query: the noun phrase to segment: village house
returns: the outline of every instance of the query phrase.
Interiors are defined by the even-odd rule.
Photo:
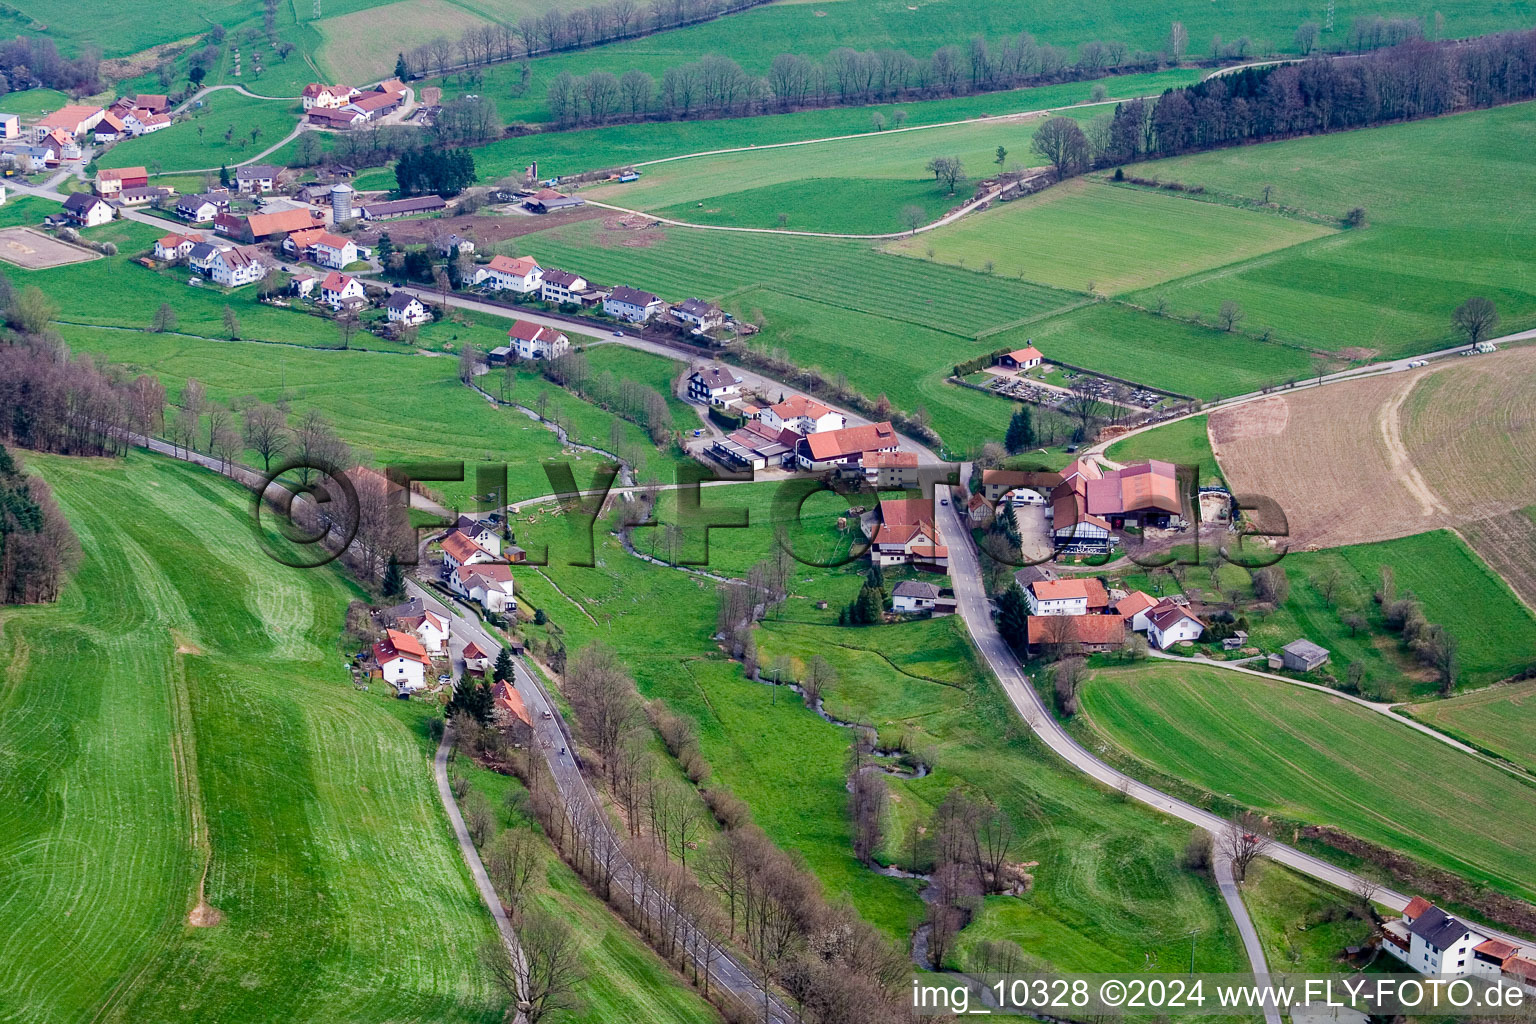
[[[361,205],[358,210],[360,216],[366,220],[382,220],[408,216],[421,213],[431,213],[443,210],[447,206],[445,201],[441,196],[431,195]]]
[[[623,285],[616,285],[604,300],[603,305],[605,313],[610,316],[633,323],[642,323],[648,321],[662,309],[664,304],[660,298],[654,294]]]
[[[1118,649],[1125,643],[1125,627],[1120,617],[1112,615],[1048,615],[1028,617],[1026,625],[1028,647],[1034,651],[1071,649],[1079,653],[1102,653]]]
[[[333,269],[340,270],[357,261],[359,257],[357,246],[351,239],[328,232],[322,232],[310,244],[311,259],[318,264]]]
[[[719,307],[695,298],[689,298],[671,307],[670,311],[673,317],[685,326],[701,332],[706,332],[721,327],[724,322],[724,315]]]
[[[477,268],[472,283],[496,290],[509,290],[524,295],[539,291],[542,280],[542,269],[532,257],[511,257],[497,254],[487,265]]]
[[[582,303],[590,283],[584,278],[574,273],[554,268],[545,268],[542,275],[540,297],[542,301],[563,305],[569,304],[573,305]]]
[[[214,282],[225,287],[239,287],[260,280],[265,277],[269,269],[264,254],[254,246],[238,246],[220,252],[210,263],[210,275]]]
[[[411,693],[424,689],[426,682],[426,672],[431,662],[421,643],[413,635],[389,628],[384,639],[374,644],[373,655],[380,674],[385,681],[391,683],[400,693]]]
[[[204,241],[196,244],[188,251],[187,261],[189,268],[206,276],[211,274],[213,261],[230,246],[212,241]]]
[[[814,433],[801,438],[796,445],[796,457],[801,469],[812,472],[840,468],[846,469],[857,468],[861,470],[864,457],[868,452],[892,452],[898,449],[899,441],[895,430],[887,420],[879,423],[862,425]]]
[[[532,728],[532,719],[524,700],[511,681],[498,680],[493,688],[494,711],[497,723],[505,727],[510,726],[513,720],[520,722],[524,726]]]
[[[461,596],[478,603],[487,611],[497,613],[515,610],[517,606],[514,594],[514,585],[511,568],[507,564],[491,562],[462,565],[451,571],[448,580],[450,589]]]
[[[454,530],[447,534],[440,543],[443,556],[443,573],[446,575],[461,567],[499,561],[498,554],[478,544],[467,535],[459,530]]]
[[[198,233],[170,234],[157,239],[154,249],[155,258],[167,262],[175,262],[188,256],[195,245],[204,241],[204,237]]]
[[[139,206],[169,199],[174,193],[173,189],[162,187],[139,186],[121,189],[117,195],[110,200],[122,206]]]
[[[915,614],[933,610],[938,604],[941,589],[935,584],[924,581],[907,580],[897,584],[892,593],[892,611],[903,614]]]
[[[19,138],[21,134],[19,116],[15,114],[3,113],[0,117],[0,140],[11,140]]]
[[[525,360],[559,358],[570,351],[570,342],[566,335],[551,328],[521,320],[515,320],[508,332],[509,341],[518,358]]]
[[[1019,370],[1026,370],[1040,365],[1043,359],[1042,353],[1031,345],[1024,348],[1004,353],[997,357],[996,365],[1006,369]]]
[[[372,90],[364,92],[353,91],[349,100],[342,109],[353,110],[363,113],[369,121],[382,118],[400,107],[405,99],[406,87],[396,79],[390,79],[381,83]]]
[[[97,195],[108,198],[116,195],[126,188],[148,186],[148,170],[143,166],[112,169],[107,169],[99,171],[94,184],[94,189]]]
[[[153,114],[160,114],[169,113],[170,109],[169,97],[164,94],[136,94],[133,105],[137,109],[143,109]]]
[[[209,221],[222,212],[227,211],[229,203],[227,195],[195,194],[187,194],[178,198],[175,208],[176,215],[180,218],[193,223]]]
[[[460,255],[469,255],[475,252],[475,242],[456,233],[449,233],[435,237],[433,245],[440,257],[449,258]]]
[[[995,504],[1010,492],[1022,489],[1043,491],[1048,493],[1063,482],[1062,474],[1054,472],[988,469],[982,472],[980,493],[990,502]]]
[[[1115,604],[1113,610],[1125,622],[1128,629],[1135,632],[1143,632],[1149,629],[1148,613],[1159,604],[1149,595],[1141,591],[1134,591],[1119,599]]]
[[[241,194],[258,194],[272,191],[276,186],[281,169],[272,165],[260,164],[249,164],[235,168],[234,178],[237,189]]]
[[[320,301],[336,310],[349,309],[357,309],[366,304],[365,292],[362,283],[354,277],[333,272],[326,275],[320,286]]]
[[[1148,643],[1160,650],[1165,650],[1183,641],[1197,641],[1205,631],[1205,624],[1191,613],[1188,608],[1166,598],[1146,613]]]
[[[72,193],[63,203],[63,214],[69,222],[82,227],[90,227],[108,223],[113,219],[115,212],[112,206],[98,196],[85,193]]]
[[[877,490],[910,489],[921,485],[918,454],[914,452],[894,451],[863,453],[862,464],[866,481],[871,488]]]
[[[493,524],[484,520],[476,520],[466,515],[460,515],[456,523],[453,531],[469,539],[472,543],[499,558],[502,554],[502,541]],[[521,560],[522,549],[513,547],[520,554],[516,557],[511,557],[505,560],[512,561]]]
[[[391,294],[385,306],[387,317],[390,322],[401,323],[411,327],[432,321],[432,315],[424,303],[414,295],[401,291],[397,291]]]
[[[449,624],[445,618],[433,612],[423,610],[420,614],[401,618],[399,622],[401,626],[414,632],[427,652],[434,654],[442,654],[450,635]]]
[[[933,501],[927,498],[882,499],[878,509],[879,523],[872,538],[870,552],[872,561],[879,566],[907,564],[947,571],[949,555],[947,547],[943,543],[935,521]]]
[[[1449,915],[1422,897],[1414,897],[1404,910],[1401,918],[1387,922],[1383,927],[1383,948],[1420,973],[1431,975],[1463,975],[1479,969],[1468,965],[1474,949],[1486,941],[1487,937],[1476,932],[1458,919]]]
[[[492,662],[490,657],[475,642],[471,641],[466,643],[462,651],[462,655],[466,672],[484,673],[490,669]]]
[[[141,108],[136,108],[121,118],[126,131],[135,136],[146,135],[169,127],[173,122],[173,117],[167,113],[153,113]]]
[[[1087,580],[1083,579],[1036,580],[1023,589],[1030,614],[1034,616],[1063,615],[1085,615],[1089,613]]]
[[[309,111],[317,108],[326,109],[340,108],[350,101],[358,91],[347,86],[337,86],[318,83],[310,83],[305,85],[301,93],[302,110]]]
[[[110,110],[105,112],[102,118],[92,130],[92,137],[98,143],[115,142],[129,134],[122,120],[118,114]]]
[[[289,284],[292,294],[306,298],[312,297],[313,290],[318,282],[318,278],[308,274],[296,274],[290,280]]]
[[[787,429],[803,436],[830,430],[841,430],[847,423],[844,415],[815,400],[802,395],[793,395],[778,403],[761,410],[760,417],[765,424],[774,429]]]
[[[742,380],[731,368],[721,365],[698,366],[690,373],[688,395],[692,401],[718,406],[723,406],[740,397]]]

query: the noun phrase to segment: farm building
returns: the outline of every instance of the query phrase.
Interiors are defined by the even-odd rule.
[[[247,243],[273,239],[278,236],[305,229],[323,223],[323,213],[302,207],[270,213],[255,213],[245,216],[219,212],[214,218],[214,229],[216,233]]]
[[[1281,657],[1283,667],[1295,671],[1307,672],[1319,667],[1329,661],[1329,651],[1321,646],[1303,638],[1293,641],[1282,648]]]
[[[725,462],[759,470],[793,461],[794,446],[800,435],[788,430],[777,430],[758,420],[750,420],[726,437],[716,440],[712,446],[712,451]]]
[[[808,471],[818,471],[837,468],[862,467],[863,457],[870,452],[892,452],[898,450],[899,442],[895,430],[887,420],[876,424],[868,424],[815,433],[801,439],[796,446],[796,456],[801,468]]]
[[[359,215],[366,220],[384,220],[424,213],[433,213],[444,209],[447,204],[441,197],[435,195],[366,204],[359,207]]]
[[[336,109],[345,105],[357,91],[347,86],[336,86],[317,83],[310,83],[303,87],[301,95],[302,108],[307,112],[316,108],[325,109]]]
[[[565,195],[551,189],[542,189],[524,201],[525,207],[536,214],[544,214],[563,209],[579,207],[585,203],[584,199],[577,197]]]
[[[1044,616],[1030,616],[1027,620],[1028,646],[1036,651],[1071,647],[1083,653],[1100,653],[1117,649],[1123,645],[1125,638],[1124,622],[1116,615],[1048,615]]]
[[[925,498],[881,500],[878,512],[880,521],[871,540],[870,555],[874,564],[883,566],[907,564],[947,571],[949,558],[948,548],[944,545],[935,520],[933,500]]]
[[[349,108],[335,109],[317,107],[309,110],[306,116],[309,123],[317,127],[335,129],[345,129],[367,121],[367,115],[361,111]]]
[[[981,493],[987,500],[996,503],[1008,492],[1022,488],[1042,490],[1048,492],[1063,483],[1062,474],[1054,472],[989,469],[983,471]]]

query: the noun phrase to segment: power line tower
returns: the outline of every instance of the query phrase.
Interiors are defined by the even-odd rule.
[[[1325,25],[1325,32],[1332,32],[1334,28],[1335,16],[1335,0],[1329,0],[1326,10]],[[317,12],[320,0],[316,0]]]

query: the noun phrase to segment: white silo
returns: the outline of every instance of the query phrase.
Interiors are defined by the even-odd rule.
[[[334,223],[341,223],[353,218],[352,202],[354,190],[349,184],[339,183],[333,186],[330,192]]]

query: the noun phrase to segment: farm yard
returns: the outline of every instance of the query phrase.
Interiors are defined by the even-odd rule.
[[[1136,294],[1135,300],[1148,305],[1166,296],[1174,313],[1212,317],[1223,301],[1235,301],[1246,311],[1248,327],[1272,326],[1277,338],[1344,354],[1408,355],[1461,341],[1451,327],[1450,312],[1472,294],[1493,299],[1502,315],[1501,333],[1536,325],[1536,290],[1524,271],[1536,226],[1507,214],[1536,202],[1525,156],[1536,143],[1536,104],[1526,103],[1422,121],[1239,148],[1127,167],[1126,174],[1196,186],[1250,203],[1261,202],[1265,185],[1273,186],[1273,202],[1338,218],[1355,206],[1365,208],[1368,226],[1302,244],[1240,265],[1198,274]]]
[[[1112,295],[1157,284],[1203,270],[1234,263],[1330,233],[1327,228],[1314,223],[1208,203],[1191,203],[1167,193],[1118,188],[1097,181],[1077,180],[966,218],[937,230],[889,244],[887,251],[922,257],[978,270],[991,265],[998,273],[1070,290]]]
[[[1404,710],[1413,717],[1462,740],[1522,766],[1529,771],[1536,771],[1536,680],[1513,684],[1493,686],[1445,700],[1408,705]]]
[[[1277,479],[1308,482],[1279,496],[1287,517],[1292,547],[1306,549],[1382,539],[1493,517],[1532,502],[1528,468],[1536,464],[1532,430],[1522,411],[1536,371],[1536,347],[1515,346],[1487,355],[1439,360],[1426,368],[1282,394],[1212,413],[1210,431],[1216,454],[1235,489],[1261,493]]]
[[[30,455],[29,466],[51,484],[86,552],[81,571],[57,605],[7,609],[0,667],[9,681],[0,708],[8,768],[0,777],[0,865],[32,895],[0,907],[0,1000],[18,1022],[82,1019],[101,1012],[123,1020],[420,1019],[492,1023],[504,1007],[475,965],[476,946],[494,935],[440,811],[425,753],[380,695],[353,691],[342,668],[342,613],[358,591],[333,570],[294,572],[264,556],[249,528],[247,493],[196,468],[133,453],[120,462]]]
[[[1327,824],[1526,900],[1536,894],[1528,869],[1528,838],[1536,821],[1532,784],[1354,704],[1287,684],[1195,665],[1157,664],[1143,667],[1096,670],[1081,692],[1084,735],[1095,744],[1101,738],[1133,758],[1143,779],[1170,777],[1289,822]]]

